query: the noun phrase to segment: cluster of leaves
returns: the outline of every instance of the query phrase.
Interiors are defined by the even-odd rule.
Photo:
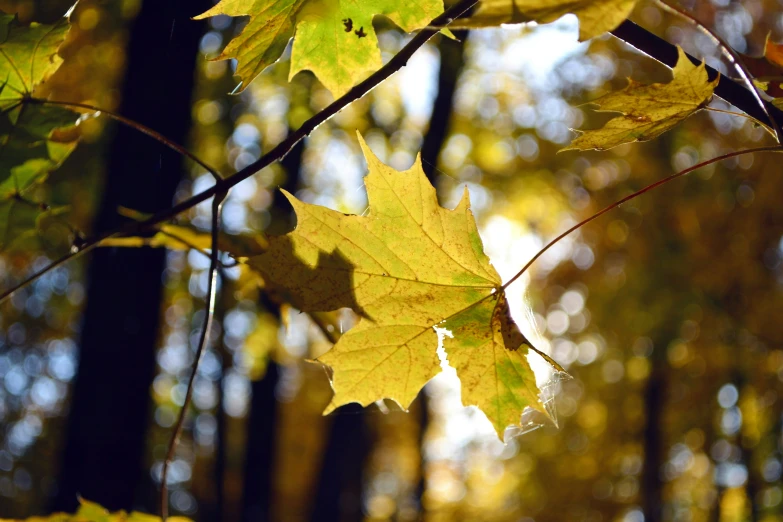
[[[0,251],[7,249],[24,238],[33,235],[44,229],[49,218],[64,213],[64,208],[50,209],[46,204],[37,202],[28,197],[70,154],[77,145],[78,135],[73,128],[76,118],[75,113],[61,107],[44,105],[32,101],[34,90],[56,71],[62,62],[56,51],[65,39],[69,28],[66,18],[53,25],[36,24],[22,26],[15,16],[0,13]]]
[[[302,202],[287,194],[296,211],[299,225],[288,235],[266,238],[220,236],[216,245],[206,236],[186,227],[158,223],[155,237],[112,237],[103,241],[102,246],[156,246],[170,248],[218,249],[229,252],[260,274],[267,289],[304,312],[332,311],[348,306],[362,318],[358,325],[345,334],[320,361],[333,368],[334,398],[326,412],[350,402],[368,404],[389,397],[406,408],[428,380],[440,371],[438,329],[448,358],[461,380],[464,403],[478,405],[489,417],[501,438],[506,427],[518,423],[523,410],[528,407],[544,411],[527,357],[530,345],[511,319],[502,281],[483,250],[467,192],[454,210],[442,209],[418,162],[408,171],[398,172],[381,163],[360,139],[370,171],[366,179],[370,208],[367,216],[350,216]],[[199,17],[250,15],[249,24],[225,49],[218,59],[237,58],[242,89],[279,58],[292,36],[291,76],[304,69],[311,70],[335,96],[343,95],[382,66],[373,22],[381,14],[408,32],[425,27],[444,10],[440,0],[412,1],[330,2],[318,0],[224,0]],[[24,197],[63,161],[75,147],[74,112],[33,98],[33,90],[61,65],[57,52],[69,29],[66,18],[54,25],[20,26],[13,16],[1,15],[0,26],[0,247],[6,246],[38,226],[47,208]],[[621,144],[653,139],[709,103],[718,80],[709,81],[703,64],[696,66],[681,52],[671,83],[644,85],[631,81],[625,90],[608,94],[595,101],[602,111],[621,113],[600,129],[583,131],[566,150],[607,149]],[[569,1],[555,0],[487,0],[468,18],[456,22],[455,27],[475,28],[533,21],[548,23],[569,12],[580,19],[580,37],[585,40],[613,29],[627,17],[636,0]]]

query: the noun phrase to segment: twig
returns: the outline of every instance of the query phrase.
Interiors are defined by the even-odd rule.
[[[530,266],[552,247],[564,238],[585,225],[606,213],[618,207],[624,203],[682,176],[709,165],[734,157],[750,153],[765,152],[772,152],[783,153],[783,147],[779,146],[772,146],[768,147],[761,147],[731,152],[699,163],[693,166],[680,171],[647,186],[613,203],[596,213],[574,225],[553,239],[535,254],[523,267],[523,268],[501,287],[503,291],[526,272]]]
[[[722,53],[732,64],[746,85],[748,90],[752,93],[757,103],[761,109],[769,119],[777,141],[780,142],[781,138],[781,131],[777,121],[771,116],[752,79],[750,74],[741,58],[719,35],[703,24],[691,14],[678,6],[669,3],[665,0],[657,0],[657,2],[663,9],[680,17],[693,25],[703,33],[714,40],[720,48]]]
[[[354,101],[358,100],[404,66],[414,53],[439,31],[438,29],[423,29],[385,65],[351,90],[305,122],[299,129],[258,160],[233,175],[218,182],[208,189],[145,220],[131,223],[112,231],[85,240],[80,249],[56,262],[61,264],[87,248],[91,249],[102,240],[117,235],[137,235],[141,232],[188,210],[216,195],[224,192],[282,158],[300,141],[321,125]],[[445,26],[471,8],[479,0],[462,0],[433,20],[432,25]],[[24,286],[35,280],[40,275],[36,275],[0,294],[0,303]],[[51,269],[46,267],[42,273]]]
[[[60,106],[70,108],[76,108],[93,111],[99,114],[105,114],[111,118],[152,138],[169,148],[182,155],[190,159],[209,172],[217,181],[223,179],[223,176],[215,169],[211,167],[187,149],[154,130],[136,121],[116,113],[93,105],[74,102],[50,100],[37,98],[26,98],[26,102],[35,104]]]
[[[220,215],[222,203],[226,196],[226,192],[215,196],[212,206],[212,247],[210,255],[210,265],[208,273],[208,284],[205,298],[206,306],[206,315],[203,324],[198,345],[193,363],[184,401],[171,437],[161,473],[160,508],[162,522],[165,522],[168,515],[168,497],[167,480],[169,466],[175,455],[177,446],[180,438],[187,412],[192,401],[195,380],[197,376],[199,363],[207,345],[215,310],[217,274],[219,265],[219,254],[218,243],[220,224]]]
[[[776,137],[774,130],[767,125],[761,122],[748,114],[744,113],[731,111],[721,109],[714,107],[708,106],[703,109],[712,112],[724,114],[737,117],[741,117],[749,120],[756,125],[760,126],[762,128],[774,138]]]

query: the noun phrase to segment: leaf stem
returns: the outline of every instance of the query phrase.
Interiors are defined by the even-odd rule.
[[[183,429],[184,423],[192,398],[200,361],[208,343],[209,334],[214,316],[217,290],[216,286],[219,263],[219,252],[218,248],[219,242],[220,218],[222,203],[226,196],[226,192],[215,195],[212,206],[212,219],[210,263],[208,274],[208,284],[205,298],[206,306],[206,316],[203,323],[199,341],[192,367],[185,397],[169,443],[161,474],[160,507],[162,522],[165,522],[168,515],[168,495],[167,480],[169,467],[175,455],[177,446]]]
[[[257,173],[264,168],[286,156],[296,144],[307,136],[314,130],[353,102],[361,98],[393,74],[405,66],[414,53],[440,30],[424,28],[420,31],[385,65],[331,104],[305,122],[300,128],[255,162],[227,178],[221,179],[208,189],[142,221],[130,223],[115,230],[98,235],[84,241],[80,249],[58,260],[56,264],[61,264],[87,248],[92,249],[102,240],[117,235],[137,235],[141,232],[188,210],[218,194],[226,192],[234,186]],[[445,26],[475,5],[479,0],[461,0],[435,19],[430,25]],[[52,268],[48,267],[0,295],[0,304],[16,291],[30,283]],[[57,103],[94,110],[99,110],[89,106],[67,102],[54,102],[39,99],[39,103]],[[199,163],[202,167],[207,168],[203,163]],[[105,113],[113,117],[112,113]]]
[[[741,58],[720,36],[698,20],[690,13],[678,6],[671,4],[666,0],[656,0],[657,4],[666,11],[680,17],[696,27],[700,31],[712,39],[719,46],[724,57],[729,60],[746,85],[748,90],[752,93],[756,101],[759,106],[769,119],[776,139],[780,144],[781,140],[781,130],[776,120],[772,118],[752,79],[748,70]]]
[[[707,106],[704,110],[733,116],[745,118],[756,124],[760,126],[768,133],[773,137],[777,139],[773,129],[766,124],[762,122],[750,115],[745,113],[739,112],[730,111],[721,109],[715,107]]]
[[[111,111],[92,105],[83,103],[52,100],[37,98],[27,98],[26,100],[30,103],[59,106],[70,108],[75,108],[93,111],[98,114],[105,114],[116,121],[148,136],[152,138],[174,151],[192,160],[212,175],[216,181],[224,179],[222,175],[216,170],[187,149],[158,132],[136,121]]]
[[[783,153],[783,147],[779,146],[771,146],[767,147],[760,147],[727,153],[699,163],[693,166],[680,171],[653,183],[613,203],[596,213],[574,225],[553,239],[541,249],[508,281],[502,285],[501,290],[505,290],[510,285],[525,273],[535,261],[556,244],[575,231],[606,213],[635,198],[684,175],[709,165],[728,159],[750,153],[765,152],[772,152]]]

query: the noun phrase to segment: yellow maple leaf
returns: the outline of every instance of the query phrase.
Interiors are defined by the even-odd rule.
[[[628,86],[623,90],[607,94],[590,103],[600,106],[598,112],[618,112],[622,114],[610,120],[602,127],[594,130],[578,131],[580,135],[567,147],[561,150],[606,150],[622,144],[653,139],[707,105],[711,99],[719,77],[710,82],[703,63],[697,66],[692,63],[682,49],[678,47],[679,59],[673,71],[673,80],[668,83],[658,83],[646,85],[630,80]]]
[[[290,77],[303,70],[311,70],[335,97],[341,96],[382,66],[382,61],[376,33],[373,26],[374,16],[385,16],[407,32],[422,28],[443,11],[443,0],[363,0],[359,2],[342,0],[223,0],[215,6],[195,19],[200,19],[217,15],[250,16],[250,20],[241,33],[228,44],[218,59],[236,58],[238,62],[236,73],[242,79],[241,90],[266,68],[278,60],[293,36]]]
[[[440,371],[436,327],[451,331],[443,345],[462,382],[464,403],[478,405],[488,416],[501,438],[506,426],[518,423],[525,406],[542,410],[533,374],[527,362],[528,345],[510,317],[500,277],[484,252],[466,190],[455,210],[439,207],[435,191],[425,176],[419,159],[408,171],[399,172],[381,163],[359,138],[370,170],[365,180],[369,202],[368,215],[347,215],[319,206],[304,203],[286,193],[296,212],[298,223],[293,233],[270,237],[268,251],[247,261],[261,273],[265,281],[301,310],[311,312],[350,307],[363,318],[318,360],[332,367],[335,396],[326,413],[345,403],[356,402],[366,405],[387,397],[407,408],[425,383]]]
[[[450,28],[477,28],[497,26],[503,24],[514,24],[530,22],[550,23],[567,14],[575,14],[579,20],[580,34],[579,39],[583,41],[605,33],[615,28],[631,14],[637,0],[483,0],[470,18],[458,20],[451,24]]]

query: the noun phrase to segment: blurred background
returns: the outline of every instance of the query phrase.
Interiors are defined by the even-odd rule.
[[[572,380],[549,381],[541,361],[534,361],[560,424],[532,426],[503,445],[482,413],[460,403],[458,381],[448,369],[427,385],[407,414],[387,400],[367,408],[347,406],[324,418],[320,413],[332,395],[324,367],[304,360],[326,352],[332,343],[308,316],[269,300],[252,275],[239,267],[224,269],[212,346],[201,361],[193,408],[169,476],[171,510],[199,521],[613,521],[783,521],[783,263],[783,179],[776,156],[756,154],[723,161],[624,205],[562,241],[509,290],[514,316],[535,344],[569,370]],[[774,143],[768,134],[744,118],[705,110],[653,141],[601,152],[556,152],[574,136],[570,128],[595,128],[608,118],[580,105],[625,84],[627,76],[643,82],[669,81],[669,70],[610,36],[579,44],[576,17],[568,16],[551,25],[492,29],[459,34],[460,42],[437,37],[417,52],[406,68],[322,126],[282,161],[233,188],[224,210],[224,229],[230,233],[285,232],[295,224],[290,207],[275,189],[282,186],[304,200],[355,214],[365,211],[364,164],[354,132],[359,129],[380,159],[399,169],[410,167],[418,150],[443,206],[453,206],[467,184],[487,253],[507,280],[551,237],[616,200],[666,175],[728,151]],[[16,518],[76,508],[77,494],[111,508],[157,512],[157,493],[166,445],[182,402],[203,316],[208,260],[197,252],[105,248],[51,272],[0,307],[0,516]],[[65,62],[43,92],[55,99],[91,103],[138,120],[188,147],[227,175],[250,164],[332,100],[311,73],[301,73],[288,83],[288,52],[240,95],[228,95],[236,86],[230,61],[212,61],[244,21],[220,16],[201,23],[188,19],[210,7],[210,0],[80,0],[71,17],[73,28],[61,52]],[[45,186],[47,203],[70,204],[72,226],[86,235],[116,226],[118,205],[153,213],[212,185],[211,176],[148,139],[99,116],[81,120],[82,144]],[[741,53],[760,56],[767,33],[783,39],[783,4],[773,0],[710,0],[684,5]],[[731,76],[712,41],[643,0],[631,19]],[[0,259],[0,283],[5,289],[69,249],[72,230],[44,235],[36,249],[5,252]],[[0,0],[0,9],[28,21],[53,22],[71,6],[67,0]],[[409,39],[386,21],[376,21],[385,61]],[[354,319],[343,312],[316,317],[335,339]],[[179,218],[208,231],[209,203]],[[712,107],[737,111],[716,99]]]

